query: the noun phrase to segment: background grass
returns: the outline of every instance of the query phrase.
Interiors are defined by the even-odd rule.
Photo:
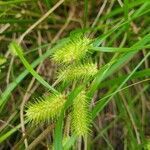
[[[77,0],[70,1],[28,0],[6,0],[0,2],[0,96],[0,149],[52,149],[53,146],[56,150],[63,149],[79,149],[104,150],[102,149],[126,150],[147,149],[150,144],[150,86],[149,82],[150,78],[150,72],[149,65],[150,53],[149,49],[150,45],[150,4],[149,0],[105,0],[97,1],[91,0],[75,1]],[[67,129],[70,124],[69,116],[65,112],[70,106],[77,95],[84,87],[86,83],[76,87],[69,94],[65,107],[57,121],[46,124],[33,127],[24,120],[24,113],[26,104],[35,98],[42,95],[50,90],[56,92],[70,91],[69,83],[65,85],[60,83],[54,87],[56,72],[58,66],[50,58],[51,54],[62,44],[67,41],[68,34],[75,29],[85,29],[94,40],[94,46],[90,48],[95,51],[92,57],[98,64],[99,71],[90,85],[87,94],[89,102],[91,102],[91,112],[93,121],[92,126],[92,132],[87,136],[86,141],[77,142],[77,137],[69,133]],[[15,56],[10,53],[8,46],[14,40],[21,44],[23,49],[14,44],[18,56]],[[2,58],[7,58],[4,64]]]

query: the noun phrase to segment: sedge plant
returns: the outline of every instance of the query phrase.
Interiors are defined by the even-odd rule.
[[[0,1],[1,12],[0,39],[0,126],[0,149],[23,149],[34,146],[39,146],[34,149],[52,149],[52,144],[56,150],[62,149],[92,149],[96,150],[115,149],[127,149],[131,150],[142,149],[148,150],[150,146],[150,139],[149,130],[150,124],[149,117],[150,105],[149,94],[150,90],[149,81],[150,74],[149,63],[149,57],[150,30],[149,25],[150,21],[149,16],[150,9],[150,4],[149,0],[134,0],[90,1],[86,0],[82,1],[66,1],[62,0],[56,1],[43,0],[45,1],[14,0]],[[62,38],[70,31],[77,28],[88,29],[89,38],[80,32],[76,34],[72,33],[66,38]],[[20,49],[16,44],[11,41],[19,39],[19,42],[25,49],[19,53],[15,49]],[[91,132],[91,128],[94,133],[87,136]],[[20,107],[20,120],[18,111]],[[24,119],[24,108],[26,114]],[[94,124],[93,129],[90,124]],[[95,40],[91,37],[97,37]],[[9,45],[10,51],[7,51]],[[99,69],[97,74],[97,65]],[[34,128],[29,125],[35,125]],[[52,15],[48,15],[50,11]],[[30,95],[32,97],[29,101]]]
[[[54,62],[58,64],[59,68],[57,74],[57,80],[61,81],[62,82],[70,82],[72,86],[72,91],[76,85],[76,83],[78,83],[82,84],[83,81],[92,79],[96,74],[98,70],[97,69],[97,64],[92,61],[92,56],[91,58],[92,50],[91,52],[90,47],[92,44],[92,40],[87,37],[83,34],[77,32],[72,35],[70,35],[69,39],[70,40],[61,47],[55,51],[51,57]],[[59,116],[62,109],[65,104],[67,95],[60,94],[56,95],[52,94],[38,98],[35,102],[29,104],[26,111],[26,116],[28,120],[34,124],[37,124],[50,121],[51,120],[57,120],[58,115]],[[83,137],[90,133],[91,120],[90,105],[88,101],[87,100],[86,92],[86,88],[80,92],[75,98],[71,107],[71,128],[72,128],[71,132],[77,136],[79,137],[83,136]]]

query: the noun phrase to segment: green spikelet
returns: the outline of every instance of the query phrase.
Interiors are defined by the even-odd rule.
[[[62,63],[69,63],[73,61],[78,61],[85,57],[86,53],[90,51],[89,50],[88,48],[91,41],[91,40],[85,37],[79,37],[75,36],[75,38],[70,38],[70,41],[62,47],[60,49],[56,50],[56,51],[53,55],[53,59],[55,62]]]
[[[87,134],[88,132],[89,134],[90,129],[89,131],[90,125],[90,121],[91,119],[88,107],[88,102],[87,104],[86,98],[85,91],[82,91],[76,98],[74,101],[73,106],[72,120],[73,128],[74,133],[78,136],[83,136]]]
[[[64,69],[58,71],[58,79],[60,79],[64,81],[68,81],[81,79],[85,79],[85,78],[87,79],[94,76],[97,72],[98,71],[97,69],[97,65],[91,62],[87,62],[89,63],[84,63],[74,64],[69,66]]]
[[[33,124],[37,124],[43,122],[49,121],[50,119],[54,119],[58,117],[65,102],[65,99],[63,95],[52,95],[48,96],[45,96],[41,98],[38,99],[35,103],[31,103],[28,107],[28,109],[26,111],[26,116],[29,121],[35,123]]]

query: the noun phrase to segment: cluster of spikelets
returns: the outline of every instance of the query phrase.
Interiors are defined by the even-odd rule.
[[[91,58],[86,56],[91,53],[90,49],[91,42],[92,40],[86,37],[82,34],[76,34],[70,38],[70,41],[61,48],[56,51],[53,55],[53,60],[59,64],[61,63],[62,66],[63,67],[59,69],[58,74],[57,76],[58,80],[67,81],[74,81],[88,79],[94,76],[97,72],[97,65],[91,61],[87,60]],[[81,91],[78,96],[74,99],[72,113],[72,125],[73,131],[75,134],[79,136],[83,136],[89,133],[90,125],[90,119],[89,106],[87,100],[85,91]]]
[[[62,109],[66,100],[64,95],[58,94],[60,95],[58,95],[50,94],[37,99],[36,102],[32,103],[30,103],[27,110],[26,109],[26,114],[28,121],[34,123],[34,124],[38,124],[44,122],[48,122],[46,121],[52,120],[58,117],[61,112]]]
[[[51,94],[52,95],[47,95],[37,99],[34,103],[30,103],[28,106],[28,108],[26,111],[26,116],[28,121],[35,125],[38,124],[45,122],[49,122],[51,120],[55,119],[59,116],[64,105],[66,101],[65,96],[60,94],[59,95],[55,95]],[[85,135],[89,132],[90,122],[90,116],[87,99],[86,100],[86,95],[85,91],[81,91],[77,96],[74,101],[73,103],[72,116],[72,125],[73,131],[76,135],[80,136],[84,136]]]
[[[91,44],[91,40],[83,35],[84,34],[79,34],[72,37],[71,36],[69,42],[60,48],[53,54],[52,59],[59,64],[61,63],[61,67],[58,72],[57,78],[60,80],[65,81],[69,81],[81,79],[81,80],[88,79],[94,76],[97,72],[97,65],[90,61],[86,59],[89,59],[86,54],[90,54],[89,45]],[[64,95],[58,94],[60,95],[55,95],[51,94],[53,95],[43,97],[38,99],[35,103],[31,103],[26,111],[26,113],[27,119],[35,124],[48,121],[52,119],[57,119],[64,105],[66,100],[65,101]],[[74,100],[72,108],[72,128],[74,133],[79,136],[83,136],[87,134],[89,132],[90,126],[90,121],[89,104],[88,104],[85,91],[81,91]]]
[[[97,72],[97,65],[92,62],[93,61],[86,60],[90,58],[86,56],[90,54],[91,54],[90,47],[91,44],[92,46],[92,40],[88,38],[82,34],[75,34],[74,36],[70,37],[69,41],[64,45],[60,48],[56,50],[56,52],[52,55],[52,59],[63,67],[59,67],[58,73],[57,76],[58,80],[67,81],[69,81],[81,79],[87,79],[94,76]]]

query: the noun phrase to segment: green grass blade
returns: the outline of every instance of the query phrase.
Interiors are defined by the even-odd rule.
[[[26,68],[33,76],[34,77],[44,86],[52,92],[56,94],[60,92],[57,91],[44,80],[32,67],[27,61],[23,55],[22,51],[23,53],[23,51],[21,47],[15,42],[12,42],[11,45],[12,45],[14,49],[17,53],[20,59]]]
[[[7,88],[6,87],[5,91],[3,91],[1,96],[0,97],[0,113],[3,109],[4,104],[5,105],[8,100],[9,97],[11,93],[16,87],[29,73],[29,72],[30,71],[26,70],[21,73],[20,74],[13,82],[9,84]],[[67,39],[65,39],[57,45],[52,48],[47,50],[42,56],[38,58],[31,64],[32,68],[34,68],[43,61],[47,58],[56,50],[62,45],[69,40]]]
[[[147,54],[139,63],[134,69],[125,79],[120,85],[117,89],[118,90],[114,90],[116,91],[112,93],[108,99],[105,99],[109,96],[103,98],[97,103],[92,112],[92,116],[93,120],[97,115],[99,112],[100,114],[101,109],[102,111],[104,107],[109,103],[113,96],[119,92],[119,91],[131,77],[142,64],[150,55],[150,52],[148,53]]]
[[[58,120],[56,124],[55,132],[54,141],[54,149],[57,150],[59,149],[60,150],[63,148],[62,143],[62,138],[63,140],[62,135],[63,135],[62,131],[63,127],[63,123],[65,111],[72,103],[75,98],[79,93],[82,89],[83,87],[84,86],[80,86],[78,87],[69,94],[67,100],[63,109],[59,118],[58,119]]]
[[[0,1],[0,6],[9,5],[21,3],[30,1],[31,0],[12,0],[10,1]],[[36,1],[37,0],[33,0],[31,1]]]
[[[138,51],[140,49],[145,48],[149,48],[150,46],[150,45],[146,45],[143,47],[144,46],[140,47],[134,47],[134,46],[129,48],[119,47],[118,48],[114,47],[90,47],[90,49],[95,51],[102,52],[115,52],[113,53],[118,52],[125,52]]]

